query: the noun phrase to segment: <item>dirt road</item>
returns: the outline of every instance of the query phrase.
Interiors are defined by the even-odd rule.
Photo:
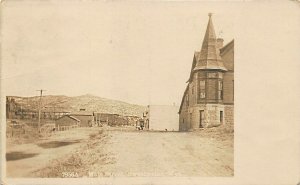
[[[130,132],[110,131],[111,139],[109,145],[106,145],[106,151],[115,154],[116,163],[108,165],[103,169],[106,173],[110,173],[115,176],[233,176],[233,153],[232,142],[228,141],[224,141],[217,139],[199,136],[199,134],[174,132]]]
[[[28,177],[33,176],[32,172],[44,167],[51,164],[51,160],[54,159],[62,161],[73,156],[72,161],[74,161],[74,153],[78,152],[79,147],[86,145],[84,150],[79,150],[82,154],[76,156],[80,158],[80,164],[75,168],[63,168],[63,170],[69,171],[73,169],[84,171],[79,176],[95,177],[108,176],[233,176],[233,141],[231,137],[220,139],[212,137],[208,135],[203,136],[201,132],[191,132],[187,133],[173,132],[157,132],[137,131],[128,129],[104,128],[105,140],[95,137],[91,138],[90,135],[95,132],[95,128],[88,128],[84,130],[76,130],[82,132],[79,134],[74,134],[75,130],[69,133],[65,133],[61,138],[57,136],[50,140],[61,141],[70,141],[73,143],[55,148],[44,148],[39,145],[30,144],[29,146],[23,146],[28,152],[28,147],[34,153],[38,153],[38,155],[24,159],[9,161],[7,163],[8,175]],[[15,150],[9,149],[12,151],[20,151],[20,146],[15,146]],[[92,157],[96,159],[85,162],[81,162]],[[63,138],[69,134],[69,140]],[[57,166],[52,166],[51,169],[57,169]],[[12,169],[20,168],[16,171]]]
[[[97,130],[93,130],[89,128],[79,128],[70,130],[56,133],[52,136],[32,143],[24,144],[8,144],[6,147],[6,160],[7,158],[6,167],[6,171],[7,177],[35,177],[34,171],[47,166],[52,160],[57,159],[63,158],[67,156],[80,146],[88,139],[90,134],[98,132]]]

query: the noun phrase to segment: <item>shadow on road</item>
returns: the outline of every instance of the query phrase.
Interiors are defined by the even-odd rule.
[[[40,147],[45,148],[55,148],[65,146],[72,144],[78,143],[81,141],[76,140],[74,141],[53,141],[44,143],[36,144]]]
[[[9,161],[19,160],[21,159],[34,157],[35,156],[39,154],[35,153],[31,153],[15,152],[9,152],[11,153],[6,153],[6,160]]]

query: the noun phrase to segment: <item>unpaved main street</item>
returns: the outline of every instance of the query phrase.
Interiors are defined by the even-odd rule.
[[[105,171],[110,172],[114,175],[119,176],[201,176],[229,176],[233,175],[233,152],[232,143],[214,138],[202,137],[199,135],[194,133],[168,132],[132,132],[110,131],[111,139],[109,145],[106,145],[108,151],[115,154],[116,162],[115,164],[108,165]]]
[[[97,128],[75,129],[71,131],[66,131],[64,135],[68,135],[69,141],[76,141],[69,145],[46,149],[36,145],[35,151],[36,155],[31,157],[7,162],[8,175],[12,177],[21,176],[31,177],[33,176],[52,177],[63,176],[59,174],[66,172],[71,173],[75,170],[75,174],[79,177],[85,176],[90,177],[113,176],[233,176],[233,137],[224,137],[220,138],[216,137],[215,133],[204,133],[207,131],[185,132],[161,132],[135,131],[134,129],[114,128]],[[53,136],[50,140],[61,141],[66,141],[64,137]],[[23,146],[15,146],[9,151],[17,151]],[[15,167],[19,168],[15,173]],[[81,132],[81,134],[76,134],[76,132]],[[54,164],[53,160],[57,161]]]

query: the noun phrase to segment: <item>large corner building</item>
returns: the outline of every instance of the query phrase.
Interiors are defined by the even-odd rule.
[[[209,19],[205,35],[203,40],[201,52],[195,51],[190,76],[187,82],[188,83],[183,96],[179,111],[179,127],[180,131],[185,131],[208,127],[217,126],[223,124],[233,124],[234,100],[234,40],[223,46],[223,39],[219,38],[217,39],[212,21],[211,14],[209,14]]]

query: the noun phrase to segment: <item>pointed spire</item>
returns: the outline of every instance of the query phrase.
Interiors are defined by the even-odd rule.
[[[208,14],[209,18],[205,35],[203,41],[201,50],[197,65],[195,69],[215,69],[226,70],[226,68],[224,66],[220,56],[220,52],[217,43],[217,41],[214,28],[212,21],[212,13],[210,13]]]

